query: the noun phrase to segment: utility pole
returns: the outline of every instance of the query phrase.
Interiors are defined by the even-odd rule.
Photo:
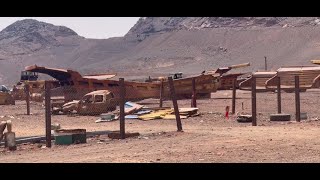
[[[267,72],[267,58],[268,57],[264,56],[265,60],[265,69]]]

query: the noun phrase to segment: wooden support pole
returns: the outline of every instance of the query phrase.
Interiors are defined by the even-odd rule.
[[[27,115],[30,115],[30,87],[27,83],[25,86],[26,103],[27,105]]]
[[[160,102],[159,107],[162,108],[163,106],[163,95],[164,91],[163,93],[164,89],[164,84],[163,80],[161,80],[160,93]]]
[[[196,85],[195,78],[192,78],[192,100],[191,107],[197,107],[196,98]]]
[[[119,78],[120,87],[119,85],[120,91],[120,118],[119,116],[120,120],[120,135],[121,139],[125,139],[125,91],[124,78]]]
[[[252,85],[251,89],[252,95],[251,94],[252,98],[251,98],[252,100],[252,126],[257,126],[256,115],[257,115],[256,108],[256,78],[254,77],[252,77]]]
[[[176,118],[177,125],[177,129],[178,131],[182,131],[182,127],[179,111],[176,97],[175,92],[173,81],[172,77],[168,77],[168,80],[171,94],[171,98],[173,102],[174,110]]]
[[[278,114],[281,114],[281,80],[279,76],[277,78],[277,100]]]
[[[232,96],[232,114],[235,114],[236,102],[236,79],[233,80]]]
[[[45,119],[46,137],[46,147],[50,148],[52,146],[51,141],[51,87],[49,82],[47,81],[45,81]]]
[[[299,76],[295,76],[295,98],[296,114],[296,121],[299,122],[300,122],[301,117],[300,116],[300,93],[299,80]]]

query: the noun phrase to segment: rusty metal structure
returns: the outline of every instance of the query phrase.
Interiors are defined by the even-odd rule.
[[[111,75],[108,76],[105,74],[86,76],[82,76],[79,72],[71,70],[50,68],[34,65],[32,66],[27,66],[25,69],[26,71],[42,73],[46,74],[52,77],[59,82],[59,87],[53,89],[52,96],[63,96],[65,102],[79,99],[86,94],[93,91],[100,90],[107,90],[112,91],[116,98],[119,98],[119,86],[120,84],[118,80],[110,79]],[[197,94],[200,98],[203,97],[210,97],[211,92],[216,92],[219,84],[219,75],[213,74],[202,74],[195,76],[177,79],[173,80],[176,91],[177,98],[191,98],[192,94],[192,78],[196,78],[195,79],[197,86]],[[151,82],[143,82],[125,81],[125,86],[127,94],[127,99],[135,100],[136,99],[155,98],[159,98],[160,94],[161,81]],[[163,97],[170,97],[169,86],[168,81],[164,81],[163,84]]]
[[[239,89],[242,90],[246,90],[251,91],[252,83],[252,82],[255,77],[256,83],[256,91],[259,92],[273,91],[275,89],[267,89],[265,84],[267,80],[268,80],[273,77],[278,73],[274,71],[275,72],[269,71],[265,71],[267,72],[255,72],[250,75],[246,80],[242,81],[239,85]]]
[[[245,79],[239,79],[237,78],[247,73],[228,73],[230,70],[235,69],[242,68],[250,66],[250,63],[242,63],[244,64],[231,65],[233,66],[225,67],[221,67],[213,71],[210,71],[207,73],[212,74],[216,74],[220,75],[220,81],[218,90],[228,90],[233,88],[233,83],[235,79],[236,81],[236,87],[239,88],[239,84]]]
[[[15,103],[14,99],[10,93],[8,92],[4,92],[0,91],[0,105],[15,105]]]
[[[219,90],[229,90],[233,88],[233,83],[235,80],[236,84],[236,88],[239,89],[239,84],[245,80],[246,79],[238,79],[238,77],[247,74],[245,73],[234,73],[230,74],[223,74],[220,79],[220,85],[218,89]]]

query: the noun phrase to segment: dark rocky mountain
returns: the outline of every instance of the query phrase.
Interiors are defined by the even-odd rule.
[[[104,39],[87,39],[79,36],[71,29],[29,19],[15,22],[0,32],[0,84],[5,83],[9,85],[19,80],[20,71],[27,65],[35,64],[60,68],[70,68],[85,73],[115,72],[127,78],[146,77],[150,75],[165,75],[171,72],[180,71],[186,74],[193,74],[223,66],[241,63],[250,62],[252,66],[238,71],[252,71],[264,68],[264,56],[267,56],[269,69],[275,69],[284,65],[311,65],[309,60],[320,58],[320,20],[316,17],[146,17],[139,20],[124,37]]]
[[[37,21],[32,19],[24,19],[26,20],[21,20],[14,23],[10,25],[4,29],[0,32],[0,42],[1,56],[5,55],[9,56],[14,55],[20,55],[33,53],[40,50],[54,46],[58,46],[61,45],[60,40],[71,36],[77,36],[77,33],[70,29],[66,27],[60,26],[55,26],[51,24],[46,23]]]
[[[287,18],[289,17],[143,17],[145,18],[140,18],[136,25],[130,30],[126,36],[131,36],[143,39],[153,34],[158,33],[171,31],[188,30],[196,30],[210,28],[234,28],[251,29],[255,28],[276,27],[276,26],[281,27],[285,26],[288,27],[296,27],[308,25],[315,25],[319,23],[314,17],[299,17],[297,18],[293,17]]]

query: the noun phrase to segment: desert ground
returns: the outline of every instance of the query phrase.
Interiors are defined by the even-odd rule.
[[[308,119],[300,122],[295,122],[295,93],[282,93],[282,112],[291,114],[291,121],[281,122],[269,121],[269,115],[277,112],[276,92],[257,93],[257,126],[253,126],[249,123],[240,123],[236,121],[236,115],[231,115],[230,119],[226,119],[224,115],[226,106],[231,106],[231,90],[226,90],[213,93],[210,99],[197,100],[200,116],[182,119],[183,132],[177,132],[176,120],[152,120],[148,121],[136,120],[126,120],[126,132],[139,132],[141,136],[118,140],[113,140],[104,135],[88,138],[86,144],[79,144],[64,146],[53,145],[52,148],[45,148],[44,143],[31,143],[17,144],[17,151],[9,151],[0,145],[0,162],[73,162],[91,162],[106,163],[110,162],[123,163],[141,162],[172,163],[184,162],[191,163],[198,163],[261,162],[320,162],[320,129],[319,90],[309,90],[301,94],[301,112],[307,112]],[[13,129],[17,138],[27,136],[44,135],[45,116],[44,108],[41,103],[31,103],[31,116],[26,116],[26,104],[22,101],[17,101],[15,106],[0,106],[0,120],[13,120]],[[84,128],[88,131],[119,131],[119,121],[100,123],[94,123],[99,117],[91,116],[79,116],[53,115],[51,123],[60,123],[62,128]],[[251,92],[237,90],[236,112],[251,114]],[[158,106],[158,99],[150,99],[141,101],[149,106]],[[190,107],[190,100],[178,100],[179,107]],[[165,101],[164,106],[172,106],[172,101]]]

